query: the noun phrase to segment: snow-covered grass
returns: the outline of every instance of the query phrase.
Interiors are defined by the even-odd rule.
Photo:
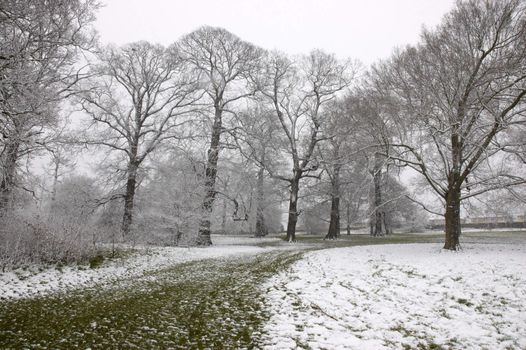
[[[376,238],[365,235],[342,236],[338,241],[324,241],[321,235],[301,235],[297,244],[286,243],[279,237],[256,238],[237,236],[213,236],[214,246],[206,248],[138,247],[130,255],[112,260],[107,258],[100,267],[91,270],[87,265],[53,268],[37,266],[0,275],[0,291],[4,293],[0,303],[0,348],[167,348],[182,349],[226,348],[231,349],[254,348],[285,349],[289,348],[364,349],[422,348],[485,349],[526,348],[525,288],[526,234],[513,232],[505,233],[467,233],[463,238],[464,251],[457,253],[441,252],[441,243],[407,244],[442,241],[442,235],[398,235]]]
[[[214,245],[253,245],[277,242],[281,241],[280,237],[272,236],[263,237],[259,237],[236,235],[212,235],[211,239],[212,239]]]
[[[110,284],[119,279],[127,279],[140,276],[148,272],[174,266],[182,263],[204,259],[261,253],[267,251],[267,248],[245,245],[229,245],[219,244],[206,248],[153,247],[136,247],[131,255],[115,259],[106,259],[100,267],[93,269],[86,265],[54,266],[33,266],[18,269],[0,274],[0,299],[8,299],[43,295],[53,292],[109,283]],[[236,242],[232,237],[231,241]]]
[[[112,259],[106,258],[100,267],[93,269],[86,263],[62,266],[52,265],[33,265],[6,272],[0,273],[0,300],[5,300],[46,295],[52,293],[93,286],[112,285],[115,281],[139,277],[146,273],[188,262],[205,259],[234,256],[252,255],[275,249],[300,250],[316,247],[333,246],[346,246],[350,244],[370,244],[376,242],[368,235],[345,237],[337,241],[323,241],[323,236],[317,235],[308,235],[302,236],[299,242],[292,245],[282,240],[282,236],[271,236],[260,238],[237,235],[212,235],[214,245],[206,248],[137,246],[119,245],[121,251],[128,252],[125,256]],[[395,236],[382,238],[387,240],[404,241],[404,236]]]
[[[441,244],[418,244],[384,245],[329,249],[308,253],[289,270],[270,279],[264,286],[267,292],[267,303],[271,309],[272,316],[264,328],[266,335],[265,343],[267,349],[415,349],[526,349],[526,244],[522,243],[504,244],[465,244],[462,252],[441,251]]]
[[[5,349],[205,349],[258,349],[262,336],[262,325],[268,318],[259,286],[277,272],[285,269],[302,255],[298,252],[274,249],[261,254],[243,254],[213,259],[206,259],[184,263],[158,270],[147,272],[142,276],[121,280],[116,280],[102,287],[98,285],[34,298],[21,298],[0,302],[0,348]],[[202,251],[212,251],[208,248]]]

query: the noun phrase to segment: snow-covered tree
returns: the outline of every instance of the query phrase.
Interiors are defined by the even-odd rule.
[[[118,48],[107,47],[99,56],[100,62],[92,68],[93,77],[81,88],[80,101],[82,109],[89,117],[86,134],[82,136],[80,141],[87,144],[106,147],[109,151],[119,154],[124,164],[125,185],[121,195],[124,200],[124,210],[121,228],[124,235],[129,233],[132,222],[135,194],[138,184],[137,175],[147,157],[164,142],[188,136],[188,129],[183,126],[191,121],[190,117],[201,95],[197,88],[197,77],[189,71],[185,61],[178,53],[177,47],[168,50],[159,45],[154,45],[147,42],[137,42]]]
[[[205,174],[205,192],[202,207],[202,219],[199,227],[196,244],[201,245],[211,245],[210,228],[213,205],[216,195],[216,184],[219,155],[221,148],[221,136],[228,127],[225,118],[225,114],[232,115],[235,103],[247,97],[254,95],[256,88],[251,82],[251,78],[259,68],[261,50],[224,29],[205,26],[183,37],[176,45],[193,72],[200,78],[202,88],[205,94],[211,115],[210,143]]]
[[[520,0],[488,1],[460,1],[435,30],[424,30],[420,43],[398,52],[388,61],[376,66],[376,72],[380,78],[376,85],[391,97],[397,99],[402,107],[401,113],[410,132],[393,144],[395,153],[389,156],[419,172],[442,201],[446,225],[444,249],[456,250],[459,246],[461,227],[460,214],[462,201],[496,189],[526,183],[516,167],[510,166],[507,150],[517,147],[509,136],[511,131],[526,122],[526,3]]]

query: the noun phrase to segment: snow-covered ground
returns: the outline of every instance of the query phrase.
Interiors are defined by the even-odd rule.
[[[249,245],[282,241],[281,237],[257,237],[237,235],[212,235],[213,244],[217,246],[222,245]]]
[[[272,318],[265,328],[267,334],[266,347],[270,349],[294,349],[298,348],[327,349],[386,349],[423,348],[482,349],[526,349],[526,246],[522,244],[475,244],[466,246],[459,253],[442,251],[440,244],[407,244],[403,245],[385,245],[330,249],[308,253],[305,258],[294,264],[290,270],[274,277],[265,285],[268,303],[271,307]]]
[[[51,267],[35,266],[25,269],[18,269],[10,272],[0,273],[0,299],[27,297],[37,295],[42,295],[52,292],[107,283],[120,279],[132,278],[143,274],[149,271],[156,270],[176,265],[181,263],[203,259],[225,257],[247,254],[254,254],[267,251],[270,249],[246,245],[277,240],[277,238],[260,238],[221,236],[213,236],[215,246],[204,248],[152,247],[138,247],[138,252],[129,257],[107,261],[99,268],[91,269],[86,266],[68,266],[59,268]]]

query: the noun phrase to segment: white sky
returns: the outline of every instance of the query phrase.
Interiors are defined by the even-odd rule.
[[[119,45],[139,40],[146,40],[167,45],[202,25],[209,25],[222,27],[234,33],[243,39],[267,49],[277,49],[291,54],[306,53],[315,48],[322,49],[343,58],[349,57],[369,64],[380,58],[387,58],[394,47],[416,43],[423,25],[431,27],[439,23],[443,15],[452,8],[455,0],[237,0],[104,0],[105,7],[100,10],[96,24],[103,43],[114,43]]]

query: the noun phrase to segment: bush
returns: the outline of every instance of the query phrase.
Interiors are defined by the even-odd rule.
[[[91,269],[93,269],[97,268],[102,265],[102,264],[104,261],[104,256],[101,254],[97,254],[89,259],[89,265]]]
[[[79,223],[72,219],[44,217],[27,214],[10,212],[0,218],[0,266],[3,271],[31,263],[44,264],[66,264],[87,259],[95,253],[95,243],[98,239],[99,234],[88,225]]]

